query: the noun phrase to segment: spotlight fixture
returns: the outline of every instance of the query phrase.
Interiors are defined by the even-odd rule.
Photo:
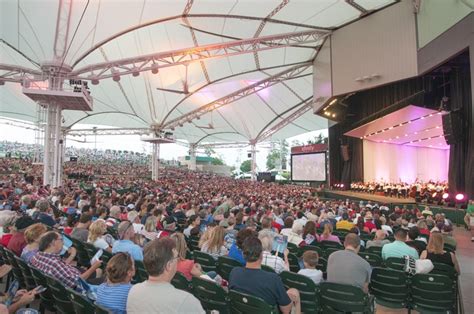
[[[447,193],[443,193],[442,197],[445,201],[449,196],[449,194]]]
[[[458,193],[457,195],[456,193],[455,199],[458,201],[463,201],[465,197],[464,194],[460,193]]]
[[[154,62],[151,66],[151,73],[154,74],[158,74],[159,70],[159,65],[155,63]]]

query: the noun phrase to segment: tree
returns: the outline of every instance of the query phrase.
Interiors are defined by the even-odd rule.
[[[280,157],[280,151],[276,149],[274,149],[267,155],[266,166],[267,170],[270,170],[275,168],[276,166],[276,164]]]
[[[215,152],[212,148],[212,147],[207,146],[206,148],[205,146],[205,155],[207,155],[209,157],[214,154],[215,154]]]
[[[242,163],[240,167],[240,170],[243,172],[250,172],[251,170],[251,160],[246,160],[243,162]]]
[[[212,165],[225,165],[225,164],[222,159],[221,159],[217,157],[213,157],[212,160]]]
[[[267,170],[271,170],[272,169],[277,168],[286,169],[288,157],[288,143],[284,140],[279,142],[279,147],[274,147],[271,151],[267,156],[267,160],[266,164]]]

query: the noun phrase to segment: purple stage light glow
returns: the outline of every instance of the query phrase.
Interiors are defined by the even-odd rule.
[[[455,197],[457,201],[461,201],[464,200],[464,196],[465,198],[464,194],[460,193],[457,193]]]
[[[448,193],[444,193],[442,196],[443,199],[447,199],[449,196],[449,194]]]

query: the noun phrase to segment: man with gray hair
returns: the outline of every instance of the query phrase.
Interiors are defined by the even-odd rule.
[[[56,222],[50,213],[51,209],[50,204],[46,199],[41,199],[36,202],[36,207],[39,211],[35,218],[40,222],[50,227],[54,227],[57,223]]]
[[[327,281],[358,286],[363,289],[363,291],[367,293],[371,274],[371,267],[368,262],[358,255],[360,248],[360,239],[358,235],[353,233],[350,233],[346,235],[344,243],[345,250],[336,251],[329,256],[327,270]]]

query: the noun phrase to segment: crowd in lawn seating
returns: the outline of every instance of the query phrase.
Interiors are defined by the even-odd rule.
[[[75,179],[67,179],[62,187],[41,186],[40,182],[41,170],[27,163],[4,159],[1,163],[11,172],[0,175],[0,225],[3,229],[1,244],[35,267],[71,288],[80,289],[76,282],[80,278],[99,286],[97,303],[119,313],[164,312],[204,312],[199,301],[189,293],[175,289],[170,282],[177,270],[188,279],[204,276],[232,289],[258,296],[271,305],[279,306],[283,313],[300,310],[299,292],[293,289],[286,291],[278,274],[289,270],[288,249],[280,256],[272,252],[274,237],[278,234],[287,236],[289,243],[301,247],[327,241],[331,241],[341,244],[341,239],[333,231],[344,231],[348,234],[342,240],[345,249],[332,253],[328,258],[327,281],[357,285],[367,291],[371,269],[367,261],[356,254],[362,249],[374,246],[382,247],[382,258],[411,256],[416,259],[423,258],[452,265],[459,273],[459,267],[454,254],[443,250],[444,243],[457,244],[451,235],[453,224],[441,214],[434,215],[427,207],[423,211],[397,207],[391,210],[384,204],[319,199],[309,187],[235,180],[207,173],[193,172],[176,168],[164,168],[156,182],[146,179],[147,167],[127,164],[88,165],[81,163],[66,166],[66,171],[84,169],[97,176],[92,182],[85,182]],[[243,267],[232,269],[228,283],[213,272],[203,272],[202,267],[186,257],[188,237],[199,237],[199,249],[216,259],[220,256],[228,256],[240,262]],[[63,255],[62,233],[114,254],[103,274],[98,261],[86,269],[76,266],[76,251],[73,246]],[[317,269],[319,255],[313,251],[307,251],[302,255],[300,273],[318,283],[324,280],[322,272]],[[134,261],[142,261],[150,278],[143,283],[132,285],[131,280],[135,272]],[[261,270],[261,264],[274,269],[275,274]],[[361,240],[361,235],[375,235],[368,241]]]

